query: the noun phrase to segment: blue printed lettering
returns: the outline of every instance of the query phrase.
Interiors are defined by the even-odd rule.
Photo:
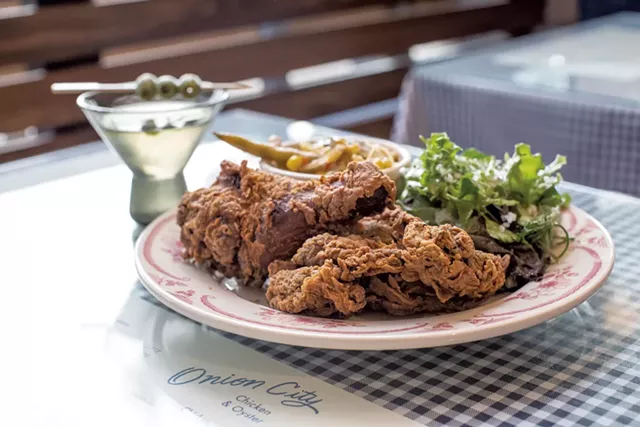
[[[175,374],[168,379],[167,382],[172,385],[181,385],[193,382],[201,378],[206,372],[204,369],[191,367],[183,370]]]
[[[306,407],[312,410],[316,414],[320,413],[315,406],[313,406],[323,401],[319,399],[315,391],[308,391],[304,390],[300,391],[290,391],[300,388],[300,385],[296,382],[286,382],[271,387],[267,390],[267,394],[278,395],[284,398],[281,402],[282,406],[295,407]]]

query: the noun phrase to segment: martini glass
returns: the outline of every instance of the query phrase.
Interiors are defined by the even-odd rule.
[[[142,100],[134,95],[123,95],[95,92],[86,92],[77,97],[77,103],[93,127],[105,142],[123,161],[133,173],[130,202],[130,215],[136,222],[145,225],[164,212],[176,206],[183,194],[187,190],[183,170],[198,145],[228,98],[228,92],[218,90],[207,93],[203,93],[193,98],[184,98],[180,96],[170,99]]]

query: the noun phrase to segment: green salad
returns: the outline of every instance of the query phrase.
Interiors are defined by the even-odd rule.
[[[426,147],[420,158],[415,161],[405,175],[404,187],[399,196],[399,202],[404,209],[431,224],[451,223],[459,225],[471,235],[477,248],[492,253],[511,254],[511,261],[508,272],[507,287],[511,289],[538,278],[543,274],[547,265],[563,255],[568,247],[570,238],[567,232],[559,223],[560,212],[569,205],[570,195],[561,193],[556,188],[562,179],[559,171],[566,162],[565,156],[558,156],[546,166],[540,154],[532,154],[530,146],[526,144],[517,144],[513,154],[505,154],[504,159],[499,159],[472,148],[463,149],[450,140],[446,133],[434,133],[428,138],[421,137]]]

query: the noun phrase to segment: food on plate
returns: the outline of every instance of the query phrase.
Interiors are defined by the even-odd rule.
[[[278,137],[272,137],[266,144],[249,140],[241,136],[223,133],[214,133],[218,138],[246,152],[259,157],[280,169],[296,172],[312,174],[322,174],[344,170],[350,162],[369,161],[381,169],[389,169],[402,159],[399,152],[386,144],[379,143],[374,140],[357,140],[352,138],[336,137],[319,138],[315,140],[298,142],[284,141]]]
[[[223,161],[220,175],[212,187],[185,194],[179,207],[177,222],[181,228],[181,240],[185,248],[185,257],[201,265],[240,279],[248,285],[260,286],[269,275],[267,296],[270,306],[287,312],[326,316],[348,316],[369,309],[404,315],[428,311],[454,311],[476,306],[504,286],[506,268],[510,260],[510,255],[495,255],[477,250],[471,237],[460,228],[450,225],[429,226],[418,218],[401,210],[394,204],[396,190],[394,182],[370,162],[351,162],[343,172],[329,175],[314,181],[299,181],[251,169],[246,166]]]
[[[429,226],[418,218],[394,209],[376,218],[381,222],[396,215],[403,216],[404,230],[398,230],[397,239],[391,234],[384,236],[373,234],[337,234],[324,233],[306,240],[289,262],[277,264],[269,270],[272,274],[266,296],[272,307],[288,312],[312,314],[323,316],[338,314],[346,316],[359,312],[367,306],[372,309],[386,311],[395,315],[405,315],[423,312],[455,311],[476,305],[501,288],[505,280],[505,269],[509,262],[509,256],[493,255],[476,250],[472,240],[463,230],[451,225]]]
[[[211,187],[184,194],[178,210],[178,223],[181,228],[181,239],[186,251],[186,256],[198,263],[205,263],[228,276],[237,277],[253,285],[261,285],[267,275],[267,267],[273,260],[290,258],[307,238],[325,231],[333,224],[349,224],[361,217],[380,212],[387,206],[392,205],[396,195],[396,187],[392,180],[370,163],[352,163],[341,173],[324,177],[317,181],[299,181],[251,169],[243,162],[240,166],[226,161],[221,164],[221,172],[215,183]]]
[[[511,255],[507,274],[506,289],[514,289],[542,276],[547,265],[561,256],[567,250],[570,239],[568,233],[559,223],[560,212],[571,202],[569,196],[558,191],[557,186],[562,180],[559,170],[566,162],[565,156],[557,156],[552,163],[545,165],[540,154],[533,154],[527,144],[517,144],[512,155],[506,154],[502,160],[473,149],[462,149],[450,140],[446,133],[434,133],[428,138],[421,137],[426,147],[420,158],[415,160],[406,174],[404,188],[400,193],[399,204],[407,211],[433,225],[449,223],[457,225],[466,230],[473,240],[476,248],[495,254]]]

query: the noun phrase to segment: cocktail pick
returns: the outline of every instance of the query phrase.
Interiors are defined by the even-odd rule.
[[[136,94],[143,99],[151,99],[157,95],[168,98],[180,93],[185,97],[196,97],[201,91],[222,90],[239,90],[248,89],[252,86],[239,82],[215,83],[201,80],[196,74],[185,74],[178,79],[174,77],[166,75],[158,77],[149,73],[145,73],[138,77],[135,81],[116,83],[82,82],[69,82],[53,83],[50,90],[55,94],[70,94],[91,91],[110,93]]]
[[[136,90],[136,82],[114,83],[80,82],[54,83],[50,86],[53,94],[77,94],[88,91],[93,91],[115,93],[134,93]],[[239,90],[248,89],[251,87],[243,83],[234,82],[226,83],[222,83],[202,82],[202,90]]]

